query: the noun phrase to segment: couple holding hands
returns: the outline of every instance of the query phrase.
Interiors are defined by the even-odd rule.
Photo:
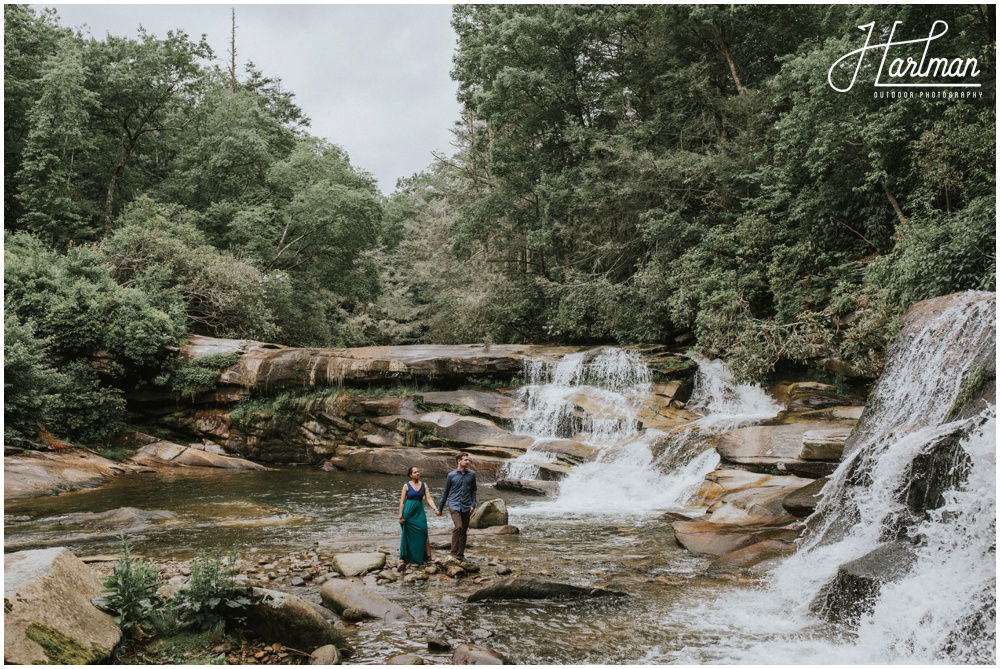
[[[427,485],[420,480],[421,471],[413,466],[408,471],[409,481],[403,486],[399,506],[399,520],[402,531],[399,557],[403,564],[421,564],[430,557],[427,519],[424,507],[424,499],[428,502],[439,517],[447,500],[454,527],[452,534],[450,553],[452,557],[464,561],[467,536],[471,514],[475,510],[477,497],[475,471],[469,467],[470,457],[466,452],[456,455],[456,469],[448,474],[444,489],[436,506]]]

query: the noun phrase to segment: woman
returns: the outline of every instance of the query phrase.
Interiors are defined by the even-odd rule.
[[[437,508],[427,485],[420,481],[421,473],[417,467],[410,467],[407,473],[410,480],[402,487],[399,509],[399,520],[402,531],[399,555],[402,567],[409,563],[420,565],[431,556],[428,534],[428,525],[423,503],[425,499],[437,513]]]

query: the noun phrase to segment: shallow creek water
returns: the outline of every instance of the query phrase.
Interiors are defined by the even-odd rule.
[[[417,623],[405,625],[360,624],[352,639],[356,652],[350,662],[376,663],[406,651],[434,659],[425,646],[428,635],[475,643],[477,629],[493,633],[484,643],[523,663],[618,663],[669,662],[677,653],[701,646],[708,652],[721,635],[729,633],[722,621],[698,620],[687,614],[701,602],[749,583],[708,578],[700,575],[709,560],[691,555],[675,544],[668,520],[659,520],[659,510],[628,516],[538,512],[548,502],[482,485],[479,499],[503,498],[520,536],[472,536],[468,553],[489,577],[496,572],[486,561],[500,562],[527,576],[546,570],[554,580],[622,591],[632,596],[622,600],[595,600],[583,603],[465,603],[466,596],[479,587],[468,579],[379,586],[379,590],[414,612]],[[15,545],[27,541],[68,543],[78,555],[117,552],[117,540],[96,528],[63,524],[72,513],[107,511],[125,506],[175,512],[176,518],[128,534],[138,554],[156,559],[193,557],[200,550],[240,543],[243,557],[289,555],[327,544],[346,546],[343,550],[397,550],[396,504],[403,477],[326,471],[302,467],[288,467],[266,472],[185,469],[123,476],[100,488],[38,499],[8,502],[5,506],[5,542]],[[429,517],[431,533],[450,531],[450,519]],[[318,603],[318,587],[300,592]],[[443,481],[429,479],[432,491],[440,491]],[[433,632],[443,623],[448,631]]]

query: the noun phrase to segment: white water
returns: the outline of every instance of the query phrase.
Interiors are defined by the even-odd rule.
[[[735,384],[730,373],[721,360],[708,360],[703,358],[691,356],[698,364],[695,387],[687,404],[687,409],[704,415],[698,425],[703,429],[713,429],[719,432],[729,430],[775,416],[782,409],[761,386],[753,384]]]
[[[720,461],[715,449],[706,447],[698,435],[720,432],[776,415],[780,409],[760,387],[735,385],[721,363],[701,361],[693,395],[702,418],[669,434],[655,429],[643,429],[637,417],[643,397],[650,393],[650,373],[636,353],[605,347],[588,363],[583,353],[566,356],[558,362],[527,361],[525,375],[531,384],[522,390],[521,398],[528,408],[514,426],[515,432],[536,436],[536,443],[525,455],[508,462],[504,475],[510,478],[537,478],[540,473],[536,465],[554,461],[552,456],[536,449],[550,439],[570,437],[599,450],[596,460],[573,467],[561,481],[558,497],[517,510],[520,514],[555,516],[585,514],[628,516],[652,514],[682,508]],[[567,432],[569,426],[580,426],[580,432]],[[581,419],[581,404],[588,409]]]
[[[995,663],[996,537],[996,407],[987,407],[977,417],[941,425],[975,356],[967,348],[995,339],[995,318],[990,295],[971,293],[896,345],[886,370],[872,394],[870,409],[859,425],[856,449],[835,472],[798,552],[774,571],[765,589],[736,596],[706,606],[694,614],[707,620],[724,619],[740,634],[728,636],[718,655],[697,651],[670,659],[685,662],[726,661],[744,663]],[[968,434],[959,442],[973,465],[965,483],[946,494],[946,504],[910,530],[916,562],[900,580],[883,586],[870,614],[863,615],[855,631],[816,618],[809,606],[842,565],[867,554],[887,541],[882,530],[905,512],[903,500],[897,499],[915,457],[928,449],[937,439],[960,428]],[[995,604],[982,629],[962,637],[971,616],[984,610],[989,602]]]

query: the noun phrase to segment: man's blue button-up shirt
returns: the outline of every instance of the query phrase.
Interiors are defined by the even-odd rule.
[[[449,509],[461,512],[465,512],[476,506],[477,502],[476,475],[474,470],[466,468],[464,474],[457,468],[448,474],[438,506],[442,510],[447,499]]]

